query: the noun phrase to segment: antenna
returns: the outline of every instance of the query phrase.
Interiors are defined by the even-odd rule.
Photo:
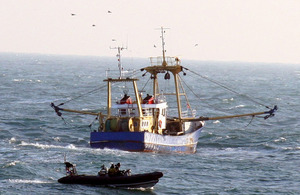
[[[116,56],[118,59],[118,65],[120,76],[119,78],[121,79],[123,76],[123,68],[121,62],[121,52],[123,49],[127,49],[127,47],[123,47],[122,45],[122,47],[118,46],[119,47],[110,47],[110,49],[116,49],[118,50],[118,54]]]
[[[164,34],[166,29],[170,29],[169,28],[165,28],[161,27],[160,29],[155,29],[157,30],[161,30],[161,34],[162,44],[162,49],[163,57],[163,61],[162,65],[165,66],[167,66],[167,63],[165,59],[165,51],[166,53],[165,47]]]

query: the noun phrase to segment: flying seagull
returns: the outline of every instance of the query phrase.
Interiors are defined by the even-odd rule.
[[[108,12],[108,13],[112,13],[109,9]]]
[[[71,13],[71,16],[75,16],[77,14]]]

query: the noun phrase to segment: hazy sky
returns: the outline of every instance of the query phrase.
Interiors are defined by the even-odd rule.
[[[300,63],[300,0],[0,0],[0,52],[14,52],[87,55],[108,56],[114,56],[116,51],[109,48],[119,45],[128,46],[128,50],[123,53],[123,57],[146,57],[159,55],[161,51],[160,46],[160,32],[156,29],[162,26],[169,28],[166,32],[166,45],[167,55],[176,56],[186,59],[225,61],[276,62],[291,63]]]

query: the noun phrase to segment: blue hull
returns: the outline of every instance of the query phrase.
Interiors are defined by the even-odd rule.
[[[188,134],[176,136],[165,135],[161,135],[147,132],[91,132],[90,139],[90,144],[92,148],[99,148],[103,149],[105,148],[123,150],[127,151],[144,152],[164,152],[168,153],[172,152],[183,153],[195,153],[197,144],[202,128]]]

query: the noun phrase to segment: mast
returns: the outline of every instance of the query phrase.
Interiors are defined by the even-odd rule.
[[[158,63],[153,66],[149,66],[143,69],[152,74],[151,78],[153,79],[153,93],[155,98],[158,93],[159,95],[159,92],[157,92],[157,87],[158,83],[157,76],[160,73],[171,72],[173,74],[174,78],[175,87],[176,93],[171,95],[176,95],[178,114],[178,119],[181,123],[182,119],[181,103],[181,99],[180,96],[182,95],[180,91],[180,86],[179,88],[180,80],[178,74],[182,71],[182,67],[179,63],[179,59],[175,57],[176,64],[171,63],[171,65],[168,65],[166,58],[170,59],[164,54],[166,53],[165,46],[164,34],[166,28],[161,27],[159,30],[161,30],[161,37],[160,35],[162,46],[162,52],[163,54],[162,59],[162,64],[159,64],[161,61],[158,60],[157,62]]]
[[[111,115],[111,80],[107,79],[106,82],[107,80],[107,116],[110,117]]]
[[[173,73],[174,75],[174,79],[176,91],[177,106],[178,112],[178,117],[181,122],[182,116],[181,109],[181,105],[180,92],[178,81],[178,75],[177,73]]]
[[[167,63],[165,59],[165,50],[164,45],[165,47],[164,34],[165,32],[163,27],[161,27],[161,31],[162,45],[163,60],[162,64],[163,66],[167,66]]]
[[[119,47],[110,47],[110,49],[116,49],[118,50],[118,54],[115,56],[118,58],[118,62],[119,74],[120,74],[119,78],[122,79],[123,77],[123,67],[121,61],[121,51],[124,49],[127,49],[127,47],[125,48],[122,46],[123,47],[117,46]]]

